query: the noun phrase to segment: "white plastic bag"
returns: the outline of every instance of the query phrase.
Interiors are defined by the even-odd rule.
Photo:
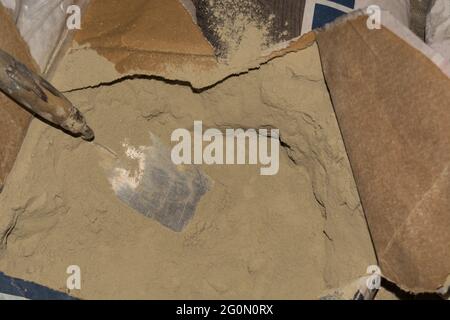
[[[377,5],[383,10],[389,11],[393,16],[405,26],[409,27],[410,23],[410,17],[411,19],[410,10],[411,6],[410,4],[410,0],[356,0],[356,7],[357,9],[369,7],[371,5]]]
[[[14,18],[22,36],[29,46],[32,55],[41,68],[42,73],[48,69],[49,65],[59,49],[62,43],[69,34],[66,24],[67,14],[67,8],[71,5],[77,5],[82,9],[90,0],[1,0],[4,6],[12,10]]]
[[[434,49],[440,53],[446,58],[450,59],[450,0],[434,0],[431,9],[427,17],[426,42]]]
[[[5,7],[12,10],[14,13],[16,9],[16,0],[0,0],[1,4]]]

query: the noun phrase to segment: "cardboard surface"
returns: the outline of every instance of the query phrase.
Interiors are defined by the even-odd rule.
[[[449,212],[450,202],[450,112],[450,79],[428,58],[386,28],[379,30],[369,30],[366,25],[366,17],[362,16],[346,21],[342,21],[317,35],[324,71],[350,160],[381,268],[384,275],[404,289],[415,292],[433,292],[443,284],[450,272],[450,216]]]
[[[30,113],[23,109],[0,91],[0,190],[1,190],[17,156],[29,125],[31,118]],[[28,47],[22,39],[10,16],[4,8],[0,4],[0,48],[12,55],[26,64],[34,70],[38,72],[38,68],[33,60],[29,52]]]
[[[213,49],[204,38],[199,28],[194,24],[190,15],[178,0],[132,0],[128,1],[116,0],[103,1],[99,0],[91,0],[83,20],[83,28],[76,34],[75,39],[81,46],[86,44],[115,64],[117,70],[123,74],[133,70],[161,71],[169,60],[173,64],[182,63],[187,57],[196,57],[200,60],[211,61],[214,57]]]

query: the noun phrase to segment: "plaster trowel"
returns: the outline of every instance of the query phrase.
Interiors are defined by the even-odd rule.
[[[108,173],[108,179],[115,193],[120,200],[132,208],[148,217],[153,218],[163,225],[177,232],[181,232],[194,215],[198,203],[202,197],[209,189],[210,180],[197,166],[183,166],[175,165],[171,159],[171,151],[154,135],[149,133],[151,142],[149,146],[134,147],[123,145],[128,148],[125,152],[125,158],[136,162],[131,171],[115,151],[103,144],[92,142],[114,157],[115,161],[105,166]]]
[[[171,161],[170,150],[152,136],[152,146],[142,148],[134,155],[139,165],[138,175],[131,179],[121,166],[119,157],[112,149],[94,141],[94,132],[87,124],[83,115],[66,97],[43,78],[32,71],[26,66],[4,51],[0,49],[0,90],[21,105],[44,121],[60,128],[74,136],[78,136],[107,151],[116,158],[115,165],[110,173],[109,179],[117,196],[125,203],[132,208],[148,217],[155,219],[163,225],[175,231],[180,232],[193,216],[199,201],[209,188],[209,179],[196,167],[183,167],[177,166]]]

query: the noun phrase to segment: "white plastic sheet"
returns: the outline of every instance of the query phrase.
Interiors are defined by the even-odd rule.
[[[49,65],[64,41],[70,34],[66,24],[68,16],[67,12],[67,8],[72,5],[77,5],[82,9],[90,0],[0,0],[4,6],[12,10],[12,14],[23,37],[28,44],[31,52],[34,58],[41,68],[42,73],[48,69]]]
[[[365,8],[371,5],[377,5],[383,10],[389,11],[393,16],[405,26],[409,27],[411,17],[410,12],[411,5],[410,4],[410,0],[356,0],[356,8],[360,9],[361,8]]]
[[[5,7],[12,10],[13,11],[15,11],[16,5],[16,0],[0,0],[0,3]]]
[[[450,59],[450,0],[434,0],[431,9],[427,17],[427,21],[426,40],[429,45],[434,49],[440,53],[446,58]]]

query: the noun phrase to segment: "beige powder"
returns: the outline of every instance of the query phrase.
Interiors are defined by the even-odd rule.
[[[202,120],[206,128],[279,128],[284,145],[280,155],[280,170],[277,176],[260,176],[258,166],[201,166],[213,182],[213,186],[200,203],[194,218],[182,233],[175,233],[127,207],[116,198],[107,173],[114,165],[114,158],[102,148],[70,137],[37,121],[33,122],[7,187],[0,196],[1,221],[15,221],[15,227],[8,235],[0,260],[0,269],[10,275],[27,279],[64,291],[67,277],[66,268],[70,265],[80,265],[82,272],[82,290],[71,292],[76,297],[87,298],[317,298],[325,289],[342,285],[365,273],[367,266],[375,263],[374,253],[330,100],[323,78],[317,46],[278,58],[249,73],[230,78],[200,93],[194,93],[189,86],[148,79],[125,79],[114,84],[72,92],[68,96],[85,114],[98,135],[96,141],[124,157],[131,146],[145,146],[151,143],[150,132],[170,147],[170,133],[177,128],[192,129],[194,120]],[[78,76],[70,72],[63,65],[55,85],[65,87]],[[90,53],[82,62],[85,68],[94,67],[105,58]]]

